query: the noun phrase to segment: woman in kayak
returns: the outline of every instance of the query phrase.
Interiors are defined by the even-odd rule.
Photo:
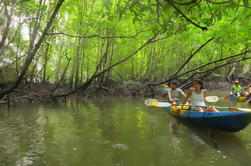
[[[249,84],[247,88],[246,95],[246,102],[247,100],[250,106],[251,104],[251,84]]]
[[[215,107],[211,106],[209,106],[207,107],[205,103],[205,95],[206,89],[203,88],[203,84],[202,81],[198,80],[195,80],[193,84],[193,88],[190,88],[184,101],[183,100],[183,104],[187,103],[189,99],[190,101],[190,103],[194,109],[195,110],[199,112],[219,112]]]
[[[178,83],[177,81],[173,81],[170,83],[170,87],[167,92],[167,96],[170,103],[171,102],[173,104],[178,104],[182,103],[182,102],[186,96],[184,92],[183,93],[182,89],[178,88]]]
[[[250,98],[251,96],[251,84],[249,84],[246,88],[245,96],[248,98]]]

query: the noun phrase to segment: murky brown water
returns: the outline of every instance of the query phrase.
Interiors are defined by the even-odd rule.
[[[58,165],[63,166],[168,166],[183,166],[187,165],[200,166],[220,166],[224,165],[231,166],[245,166],[250,165],[251,159],[251,125],[241,132],[233,133],[227,133],[212,131],[216,139],[218,148],[217,150],[208,134],[208,129],[181,123],[160,108],[145,107],[142,99],[105,98],[107,99],[102,99],[83,101],[68,101],[66,105],[64,103],[51,105],[25,105],[16,107],[9,110],[0,108],[0,166],[27,166],[31,165],[38,166],[42,165],[54,166]],[[220,101],[217,105],[227,105],[227,101]]]

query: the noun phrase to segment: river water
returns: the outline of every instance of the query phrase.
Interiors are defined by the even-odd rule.
[[[160,108],[145,107],[143,99],[127,98],[107,98],[103,99],[89,100],[79,101],[69,101],[64,103],[45,105],[23,105],[9,109],[5,108],[0,108],[0,166],[110,166],[204,166],[245,166],[250,165],[251,159],[251,125],[246,128],[242,131],[235,133],[227,133],[212,130],[213,135],[216,139],[216,145],[209,135],[209,129],[182,123],[175,119]],[[225,101],[216,104],[226,106],[227,102]]]

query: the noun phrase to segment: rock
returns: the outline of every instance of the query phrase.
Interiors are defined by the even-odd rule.
[[[115,149],[122,150],[128,150],[128,147],[126,145],[122,144],[115,144],[111,146]]]

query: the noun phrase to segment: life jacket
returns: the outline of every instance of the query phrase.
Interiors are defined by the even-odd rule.
[[[240,85],[236,86],[237,85],[233,85],[232,89],[232,93],[235,94],[239,92],[243,92],[243,90]]]
[[[161,89],[160,91],[163,93],[167,93],[168,89],[169,89],[168,85],[164,84]]]
[[[245,102],[247,98],[247,97],[242,96],[238,96],[237,100],[239,101],[237,102]]]
[[[164,88],[168,89],[170,87],[168,85],[164,84],[163,87]]]

